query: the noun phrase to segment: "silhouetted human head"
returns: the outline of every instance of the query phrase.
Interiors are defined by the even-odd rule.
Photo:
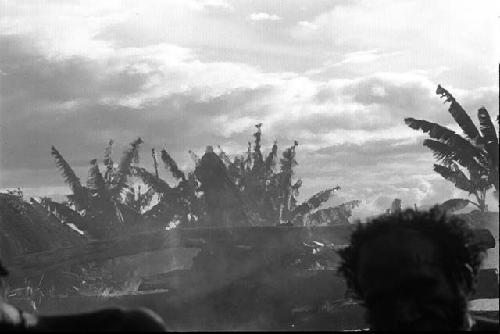
[[[349,289],[361,300],[367,311],[367,320],[372,330],[459,330],[468,329],[470,325],[467,302],[475,287],[475,280],[482,258],[482,249],[473,242],[473,232],[459,218],[442,214],[438,208],[423,212],[408,210],[400,213],[380,216],[365,224],[360,224],[351,236],[350,245],[339,252],[341,259],[339,271],[345,278]]]

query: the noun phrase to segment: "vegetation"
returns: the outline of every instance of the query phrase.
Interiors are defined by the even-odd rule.
[[[52,154],[65,180],[72,192],[66,203],[57,203],[45,198],[40,203],[63,221],[72,223],[79,229],[96,238],[107,238],[139,222],[153,221],[185,227],[196,226],[248,226],[285,224],[298,226],[347,223],[353,209],[359,205],[359,201],[351,201],[336,207],[319,209],[340,187],[336,186],[321,191],[302,203],[298,203],[299,190],[302,184],[300,179],[294,181],[294,169],[297,165],[296,156],[297,142],[284,150],[278,166],[278,146],[276,141],[266,155],[262,153],[262,124],[257,124],[253,144],[249,141],[247,154],[230,157],[220,148],[217,154],[209,145],[201,159],[190,151],[197,168],[191,172],[185,172],[179,169],[178,165],[165,149],[161,150],[160,159],[177,183],[173,186],[159,176],[155,150],[152,151],[154,172],[138,165],[141,139],[134,140],[123,154],[119,164],[115,165],[112,159],[112,140],[106,148],[103,161],[104,174],[100,169],[96,158],[91,160],[86,186],[82,185],[76,174],[56,148],[52,146]],[[134,179],[139,180],[146,186],[144,192]]]
[[[40,229],[35,226],[34,220],[50,220],[52,237],[66,243],[86,243],[89,239],[106,239],[137,231],[134,227],[150,228],[157,221],[163,226],[172,224],[183,227],[210,226],[229,226],[321,225],[347,223],[353,209],[360,201],[352,201],[336,207],[320,208],[341,187],[335,186],[321,191],[302,203],[298,199],[301,180],[295,180],[296,154],[297,142],[284,150],[281,159],[278,159],[278,146],[276,141],[265,155],[261,150],[262,130],[258,124],[253,143],[249,141],[247,154],[231,157],[220,148],[216,154],[209,145],[201,158],[190,152],[196,166],[192,172],[183,172],[167,151],[162,149],[157,163],[156,152],[152,150],[153,172],[138,165],[141,139],[135,139],[123,153],[118,165],[112,159],[113,140],[108,143],[100,166],[97,159],[91,159],[86,183],[82,183],[73,169],[56,148],[52,147],[52,156],[71,192],[66,202],[56,202],[49,198],[31,199],[29,204],[23,201],[21,190],[10,191],[6,198],[19,205],[8,207],[21,208],[26,212],[37,211],[30,216],[46,218],[29,219],[27,223],[17,218],[7,220],[18,223],[14,231],[20,231],[19,239],[27,242],[36,252],[61,247],[58,243],[50,243],[50,237],[39,239]],[[133,278],[133,274],[124,272],[116,274],[102,263],[89,263],[56,269],[22,282],[12,279],[9,292],[16,296],[27,296],[35,301],[34,308],[42,296],[96,293],[122,289]],[[168,182],[160,177],[158,162],[172,175],[174,182]],[[29,224],[34,225],[29,234],[18,228]],[[23,252],[19,249],[9,255],[13,258]],[[6,245],[6,249],[14,248],[16,241]]]
[[[176,222],[185,226],[189,226],[198,221],[205,215],[204,194],[199,190],[200,186],[193,172],[185,173],[179,169],[178,165],[164,148],[160,155],[165,167],[172,175],[178,183],[173,187],[160,177],[157,168],[157,164],[154,149],[153,153],[155,172],[152,173],[141,167],[135,166],[131,167],[131,175],[139,178],[147,185],[152,193],[157,195],[158,201],[154,206],[143,214],[144,219],[157,220],[165,222]]]
[[[466,207],[467,205],[471,203],[468,199],[454,198],[455,199],[450,199],[440,204],[439,207],[442,211],[451,213],[452,212],[460,210]]]
[[[343,223],[348,223],[347,219],[351,214],[351,210],[359,205],[359,201],[352,201],[333,208],[319,209],[322,204],[330,199],[334,191],[341,190],[338,186],[332,187],[319,192],[302,203],[298,203],[299,190],[302,185],[302,180],[294,180],[294,169],[298,164],[296,160],[296,149],[299,144],[296,140],[292,146],[285,149],[279,162],[279,170],[277,166],[278,146],[276,141],[266,156],[261,151],[262,134],[261,129],[262,124],[256,124],[257,130],[254,134],[254,143],[249,142],[246,156],[242,155],[236,156],[231,160],[222,149],[219,154],[221,170],[227,170],[226,182],[236,189],[234,192],[243,204],[247,216],[253,225],[267,225],[286,224],[298,226]]]
[[[75,225],[93,237],[100,238],[112,236],[114,232],[121,230],[126,224],[132,224],[140,219],[140,209],[148,204],[150,193],[135,195],[133,186],[128,182],[132,164],[138,162],[139,147],[142,142],[141,137],[130,143],[130,146],[123,154],[119,164],[115,166],[111,157],[113,141],[110,141],[105,151],[104,161],[105,171],[104,176],[100,170],[96,159],[91,159],[86,186],[83,186],[73,170],[56,148],[52,146],[52,155],[72,193],[68,197],[68,204],[83,218],[74,221]],[[41,203],[53,212],[54,207],[58,208],[59,215],[70,214],[60,206],[45,198]]]
[[[423,144],[433,151],[434,156],[438,163],[434,165],[434,170],[446,179],[453,183],[457,188],[465,191],[475,196],[476,201],[469,202],[478,207],[481,212],[487,211],[486,203],[486,194],[489,189],[494,188],[494,196],[498,201],[499,189],[499,143],[496,129],[487,110],[483,106],[478,110],[479,130],[464,109],[446,89],[439,85],[435,93],[446,99],[445,103],[450,102],[449,112],[463,131],[463,135],[458,134],[446,127],[424,120],[419,120],[412,118],[406,118],[405,123],[412,128],[429,134],[431,138],[424,140]]]

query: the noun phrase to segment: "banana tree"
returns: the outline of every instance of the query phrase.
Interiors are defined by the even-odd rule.
[[[106,168],[104,175],[100,170],[97,159],[91,159],[86,186],[82,185],[79,179],[69,164],[54,146],[52,146],[52,155],[72,193],[67,196],[70,204],[81,215],[86,217],[87,225],[87,232],[98,238],[108,237],[122,229],[123,225],[133,223],[140,219],[140,213],[127,205],[127,193],[131,191],[131,186],[128,181],[132,164],[138,162],[138,151],[143,139],[139,138],[130,144],[129,148],[124,151],[119,164],[116,168],[111,158],[112,140],[108,145],[105,151],[104,164]]]
[[[297,140],[282,153],[282,157],[279,161],[280,165],[278,171],[276,165],[278,154],[278,146],[276,140],[265,159],[261,149],[262,131],[261,133],[262,122],[256,125],[257,130],[254,134],[254,140],[253,151],[250,142],[246,156],[235,156],[232,161],[222,149],[219,154],[219,159],[226,167],[227,178],[237,188],[243,207],[254,224],[263,225],[289,224],[296,225],[310,224],[311,214],[319,210],[320,206],[331,198],[332,194],[341,187],[334,187],[321,191],[302,203],[298,203],[299,190],[302,185],[302,180],[294,180],[294,169],[297,165],[296,156]],[[350,206],[346,204],[337,208],[329,215],[317,214],[313,224],[320,224],[340,219],[340,211],[346,216],[350,216],[351,212],[357,205]]]
[[[155,165],[155,172],[153,173],[141,167],[133,166],[131,170],[133,176],[137,177],[143,181],[149,188],[154,193],[158,195],[158,203],[143,214],[145,218],[164,222],[165,223],[176,221],[180,222],[180,226],[190,226],[204,217],[205,211],[203,196],[200,192],[198,182],[193,172],[186,173],[179,169],[178,165],[164,148],[161,152],[161,159],[164,165],[165,169],[169,170],[173,177],[178,183],[174,186],[169,185],[168,182],[160,178]],[[153,152],[154,161],[156,161],[155,156]]]
[[[470,201],[483,212],[487,210],[486,203],[486,194],[489,189],[494,188],[494,196],[498,201],[499,185],[499,145],[497,132],[488,112],[484,107],[478,108],[479,130],[464,109],[446,89],[439,85],[435,93],[445,98],[445,103],[450,102],[450,106],[448,110],[464,134],[458,134],[448,128],[432,122],[410,118],[405,118],[405,123],[411,128],[428,133],[431,138],[424,140],[423,145],[431,149],[438,163],[434,165],[434,170],[444,178],[453,183],[457,188],[465,191],[475,196],[476,202]]]

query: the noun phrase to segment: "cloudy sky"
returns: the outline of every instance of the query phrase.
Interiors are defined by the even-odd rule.
[[[0,1],[0,189],[21,187],[27,195],[60,195],[69,193],[50,155],[50,146],[54,144],[85,181],[90,158],[102,158],[107,141],[114,138],[116,160],[127,143],[139,136],[143,138],[142,161],[151,169],[150,148],[166,148],[184,169],[193,168],[188,149],[202,154],[206,145],[220,145],[231,154],[244,152],[257,123],[263,122],[264,147],[267,152],[276,138],[282,148],[299,141],[297,177],[303,179],[302,199],[328,186],[342,186],[333,202],[358,199],[364,204],[354,213],[357,218],[384,211],[395,197],[401,198],[404,205],[426,205],[465,195],[432,171],[433,157],[422,145],[424,136],[404,125],[403,117],[426,119],[456,128],[447,108],[434,92],[438,83],[449,89],[475,119],[478,107],[485,106],[495,118],[498,113],[499,5],[495,0],[458,1],[434,0],[284,0],[108,1]]]

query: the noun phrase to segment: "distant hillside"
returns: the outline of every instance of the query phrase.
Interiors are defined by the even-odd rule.
[[[63,247],[81,245],[86,242],[86,237],[82,236],[60,221],[37,203],[30,204],[16,196],[7,194],[0,194],[0,258],[4,260],[23,254],[54,249]]]

